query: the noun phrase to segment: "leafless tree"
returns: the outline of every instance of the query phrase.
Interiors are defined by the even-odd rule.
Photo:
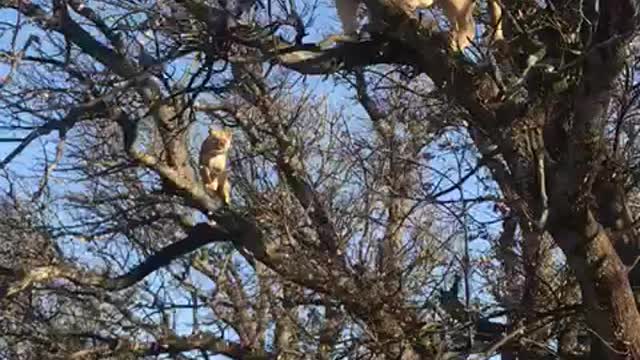
[[[491,44],[483,36],[464,54],[448,51],[446,31],[424,26],[424,19],[390,0],[365,0],[373,24],[359,40],[309,42],[308,35],[329,35],[325,25],[332,13],[320,2],[162,1],[0,0],[0,190],[0,355],[10,359],[209,358],[216,354],[239,359],[444,359],[499,356],[503,359],[640,359],[640,315],[638,311],[640,242],[638,231],[638,51],[635,41],[639,14],[636,1],[515,1],[503,3],[506,42]],[[206,194],[196,168],[198,150],[209,125],[234,131],[229,163],[232,192],[230,207]],[[479,30],[490,33],[485,1],[479,3]]]

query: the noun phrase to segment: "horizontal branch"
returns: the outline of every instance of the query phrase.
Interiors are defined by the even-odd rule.
[[[259,47],[267,57],[283,66],[300,73],[312,75],[327,75],[345,69],[350,69],[362,66],[378,64],[411,64],[411,57],[407,52],[407,48],[401,48],[398,43],[379,41],[374,39],[360,42],[342,42],[331,48],[324,48],[320,45],[310,44],[297,45],[289,44],[279,40],[278,45],[274,46],[273,38],[259,43],[249,44]]]
[[[125,274],[113,279],[108,279],[103,282],[103,287],[108,290],[120,290],[131,286],[140,281],[153,272],[168,265],[174,260],[213,242],[223,242],[227,241],[227,234],[219,228],[211,226],[205,223],[199,223],[192,228],[186,238],[171,244],[163,248],[143,261],[143,262]]]
[[[114,278],[107,278],[94,274],[86,273],[74,267],[62,266],[46,266],[35,268],[29,271],[17,272],[12,273],[17,278],[8,289],[7,296],[13,296],[36,283],[49,283],[59,279],[65,279],[79,285],[95,287],[110,291],[115,291],[124,289],[134,285],[153,272],[167,266],[176,259],[211,243],[228,241],[228,234],[219,228],[205,223],[201,223],[194,226],[185,238],[163,248],[147,258],[141,263],[126,273]]]
[[[71,353],[70,359],[83,359],[98,355],[104,355],[108,354],[112,356],[124,355],[151,356],[166,354],[175,354],[197,350],[204,351],[217,355],[223,355],[235,359],[245,359],[266,360],[275,359],[276,355],[267,351],[251,349],[235,342],[224,340],[219,337],[209,333],[197,333],[197,334],[186,336],[169,336],[158,341],[150,342],[135,342],[128,339],[115,339],[105,338],[99,335],[85,334],[66,334],[66,336],[92,339],[108,343],[104,345]]]

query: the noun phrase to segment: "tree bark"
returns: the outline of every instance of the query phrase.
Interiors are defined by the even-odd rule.
[[[559,219],[550,225],[550,230],[556,241],[564,252],[580,284],[583,301],[587,308],[587,322],[596,336],[603,344],[601,358],[606,359],[640,359],[640,318],[631,289],[626,268],[617,254],[602,226],[596,221],[589,210],[585,210],[580,213],[572,213],[573,220],[567,218]],[[563,223],[572,225],[566,227]]]

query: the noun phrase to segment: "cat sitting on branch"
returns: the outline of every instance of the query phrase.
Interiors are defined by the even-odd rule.
[[[228,205],[230,200],[230,184],[228,178],[226,165],[228,152],[231,146],[232,134],[229,130],[218,130],[211,128],[208,136],[201,146],[199,160],[199,166],[201,178],[206,192],[209,196],[218,198],[222,200],[224,205]]]
[[[414,12],[420,9],[427,9],[435,6],[441,9],[450,24],[450,31],[449,36],[451,49],[455,51],[462,51],[468,47],[472,42],[475,36],[475,21],[473,16],[473,12],[475,7],[475,0],[400,0],[409,11]],[[358,21],[357,14],[358,8],[362,0],[335,0],[337,13],[343,28],[344,37],[353,39],[357,37],[358,29]],[[487,0],[493,29],[493,41],[502,41],[504,38],[502,30],[502,9],[497,0]]]

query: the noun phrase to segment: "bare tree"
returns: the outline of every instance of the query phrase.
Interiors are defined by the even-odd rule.
[[[493,45],[481,37],[465,54],[448,51],[446,33],[423,26],[423,19],[390,0],[365,0],[373,27],[356,41],[310,43],[303,41],[327,13],[321,3],[196,1],[140,2],[117,0],[108,2],[0,0],[0,59],[5,66],[0,86],[2,199],[0,249],[0,353],[9,358],[209,358],[213,355],[252,359],[345,358],[441,359],[499,355],[504,359],[640,359],[640,316],[635,291],[640,285],[637,197],[637,3],[632,1],[517,1],[504,3],[505,41]],[[196,154],[209,126],[230,128],[234,133],[229,167],[232,190],[230,207],[207,195],[198,174]],[[479,28],[490,33],[485,2],[479,2]]]

